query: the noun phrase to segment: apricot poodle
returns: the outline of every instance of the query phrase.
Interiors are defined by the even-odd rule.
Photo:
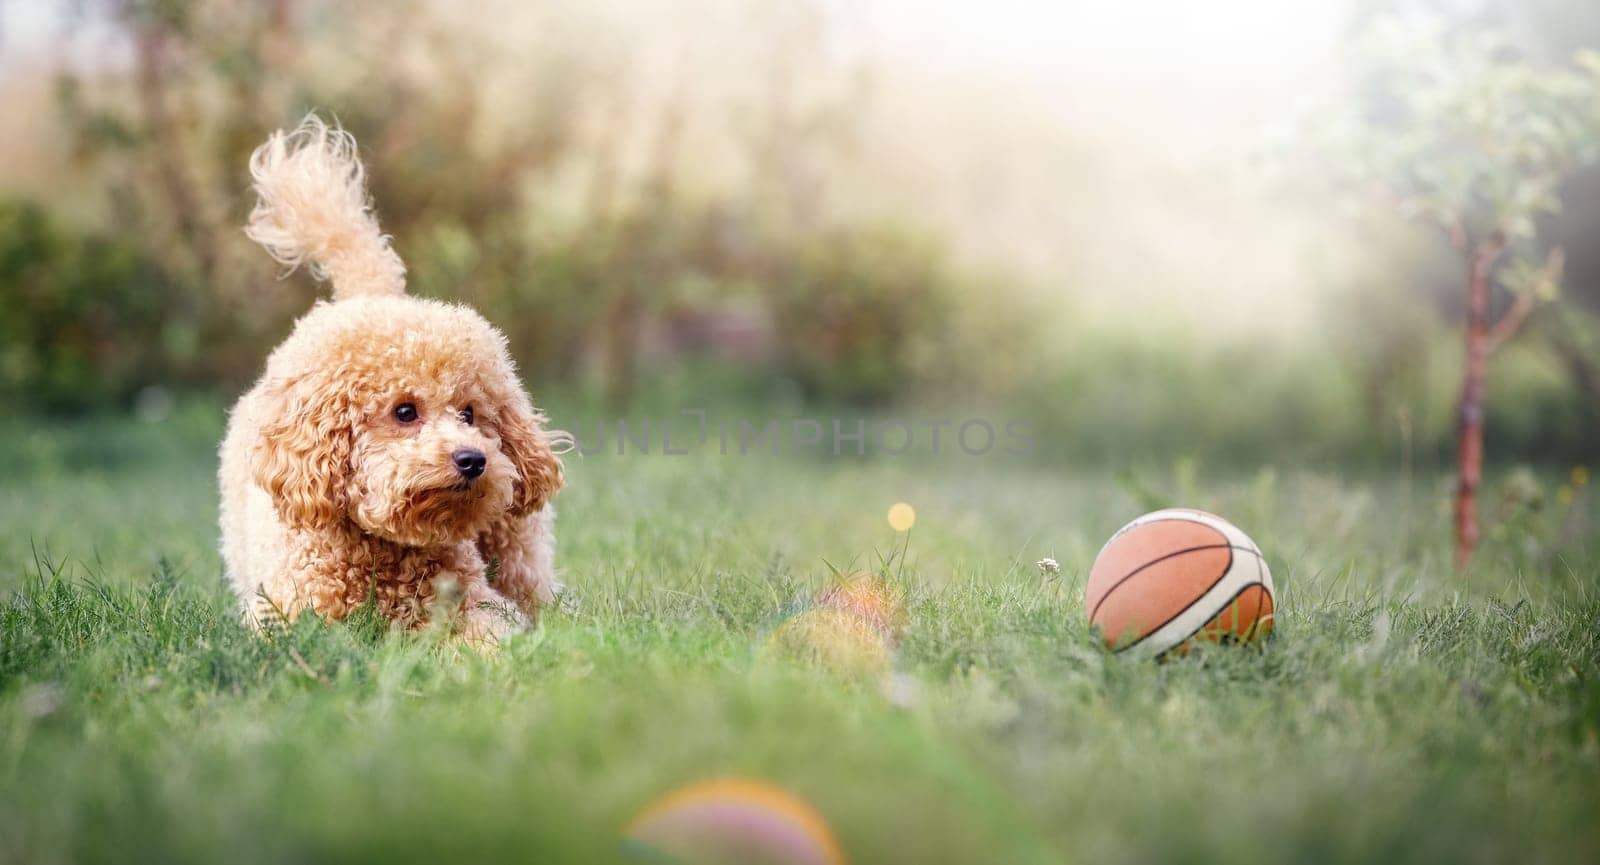
[[[251,157],[250,168],[258,200],[245,232],[285,266],[308,265],[313,274],[332,283],[332,301],[318,301],[268,359],[264,374],[231,411],[220,464],[222,552],[230,580],[253,624],[309,611],[337,620],[370,600],[392,623],[412,629],[440,619],[469,642],[492,642],[533,620],[560,588],[553,568],[552,497],[562,485],[561,434],[549,431],[520,383],[503,335],[472,309],[406,295],[405,268],[373,216],[353,137],[311,115],[290,133],[276,132]]]

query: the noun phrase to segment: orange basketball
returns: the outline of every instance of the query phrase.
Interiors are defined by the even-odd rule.
[[[1271,574],[1257,545],[1237,527],[1213,514],[1191,509],[1167,509],[1140,516],[1115,533],[1098,554],[1087,579],[1085,607],[1091,628],[1097,628],[1110,646],[1119,651],[1136,648],[1156,655],[1176,649],[1184,652],[1193,638],[1245,643],[1266,636],[1272,629],[1275,595]]]

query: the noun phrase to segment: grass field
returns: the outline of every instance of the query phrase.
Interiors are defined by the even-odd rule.
[[[212,478],[218,409],[197,405],[164,422],[6,423],[0,469],[0,859],[8,862],[609,861],[624,858],[617,833],[650,800],[689,781],[726,774],[769,780],[807,798],[833,824],[853,862],[1600,862],[1600,507],[1566,467],[1498,475],[1485,509],[1499,526],[1470,575],[1450,571],[1442,479],[1296,468],[1225,470],[1166,463],[1129,471],[958,458],[930,461],[593,456],[573,461],[559,507],[560,559],[571,590],[543,627],[485,659],[428,636],[390,634],[368,621],[329,626],[307,620],[266,639],[243,630],[221,585]],[[1102,539],[1133,515],[1163,504],[1189,504],[1228,514],[1263,546],[1281,591],[1276,638],[1262,651],[1220,648],[1163,664],[1103,652],[1084,628],[1083,577]],[[831,579],[828,565],[885,570],[909,615],[891,679],[764,647],[785,619]],[[883,514],[898,499],[919,510],[910,538],[890,531]],[[1042,576],[1031,563],[1046,554],[1062,561],[1059,577]]]

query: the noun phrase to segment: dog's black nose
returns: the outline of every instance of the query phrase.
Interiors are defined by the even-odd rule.
[[[486,457],[482,451],[472,448],[459,448],[452,453],[452,460],[459,473],[468,479],[474,479],[483,474],[486,466]]]

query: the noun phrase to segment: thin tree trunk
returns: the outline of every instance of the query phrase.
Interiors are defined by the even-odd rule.
[[[1464,569],[1470,560],[1480,536],[1477,514],[1477,494],[1482,481],[1483,430],[1487,360],[1490,349],[1489,332],[1489,281],[1493,265],[1501,245],[1496,239],[1477,244],[1471,253],[1467,289],[1466,356],[1458,422],[1458,485],[1455,505],[1456,569]]]

